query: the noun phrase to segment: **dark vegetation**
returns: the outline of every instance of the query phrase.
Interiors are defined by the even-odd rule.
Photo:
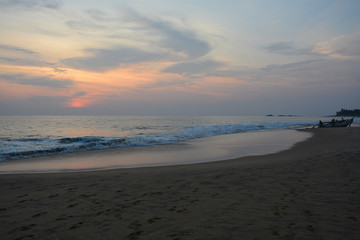
[[[355,109],[351,110],[345,109],[341,109],[340,111],[336,112],[336,115],[334,116],[352,116],[350,117],[355,116],[360,117],[360,109]]]

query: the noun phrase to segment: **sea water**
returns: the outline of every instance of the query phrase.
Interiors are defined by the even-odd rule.
[[[200,139],[215,136],[247,132],[253,132],[261,130],[288,129],[315,125],[320,117],[268,116],[204,116],[200,117],[180,116],[59,116],[0,116],[0,161],[11,161],[42,156],[54,155],[116,148],[125,148],[142,146],[165,145],[180,143],[195,139]]]

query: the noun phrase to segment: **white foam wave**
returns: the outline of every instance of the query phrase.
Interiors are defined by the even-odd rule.
[[[214,125],[187,127],[178,131],[161,132],[155,134],[139,135],[127,137],[121,137],[117,138],[113,137],[90,136],[70,138],[68,137],[55,139],[49,138],[40,138],[18,139],[13,140],[7,139],[0,141],[0,161],[12,160],[16,159],[67,153],[114,148],[125,147],[142,146],[168,144],[172,144],[193,139],[229,134],[251,131],[277,129],[296,127],[307,125],[313,125],[313,122],[283,122],[280,123],[246,124]]]

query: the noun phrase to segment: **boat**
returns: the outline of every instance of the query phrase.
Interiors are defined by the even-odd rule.
[[[320,119],[319,124],[316,125],[319,128],[326,128],[343,127],[350,127],[353,122],[354,118],[354,117],[350,119],[343,119],[343,118],[340,120],[333,119],[332,121],[326,122],[322,122]]]

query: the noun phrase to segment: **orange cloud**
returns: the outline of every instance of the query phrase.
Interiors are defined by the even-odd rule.
[[[321,42],[318,42],[315,46],[313,50],[315,52],[328,55],[335,58],[344,59],[350,59],[359,58],[359,50],[360,33],[353,33],[355,34],[347,35],[343,35],[331,38],[330,40]]]

